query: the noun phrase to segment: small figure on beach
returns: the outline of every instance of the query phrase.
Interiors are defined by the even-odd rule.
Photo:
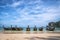
[[[16,24],[15,27],[12,27],[12,30],[21,31],[24,29],[20,27],[19,26],[18,28]]]

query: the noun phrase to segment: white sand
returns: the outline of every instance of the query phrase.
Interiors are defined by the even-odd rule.
[[[0,33],[0,40],[60,40],[60,33],[47,33],[39,32],[40,33],[35,32],[33,33],[27,32],[23,33],[18,33],[8,34],[10,33],[6,34],[7,33],[3,34],[5,33]]]

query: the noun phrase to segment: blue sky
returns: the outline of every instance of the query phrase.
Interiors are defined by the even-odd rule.
[[[53,21],[54,22],[59,21],[60,19],[60,0],[0,0],[0,25],[16,25],[26,27],[28,25],[30,25],[32,27],[35,25],[39,27],[42,26],[46,26],[48,23]]]

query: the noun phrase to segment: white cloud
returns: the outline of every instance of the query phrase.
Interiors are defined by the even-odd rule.
[[[7,22],[12,24],[21,24],[21,25],[24,24],[24,25],[27,25],[30,24],[30,25],[35,25],[36,24],[36,25],[46,25],[48,22],[50,22],[50,21],[55,21],[56,20],[56,18],[59,18],[60,15],[59,13],[60,13],[60,8],[59,7],[57,8],[57,7],[52,7],[52,6],[47,7],[43,5],[43,2],[40,1],[36,1],[34,3],[33,2],[30,2],[25,4],[25,7],[23,9],[20,9],[20,8],[16,9],[17,14],[19,14],[21,16],[17,17],[17,16],[13,16],[13,18],[15,18],[16,19],[9,22]],[[10,5],[11,7],[15,8],[24,3],[23,1],[15,2],[13,4]],[[37,15],[31,14],[31,15],[29,15],[31,12],[38,13]],[[34,4],[33,6],[30,6],[31,5]],[[36,7],[35,4],[36,4]],[[31,4],[29,5],[29,4]],[[41,3],[40,2],[41,2]],[[29,6],[28,6],[29,5]]]
[[[9,13],[5,12],[1,12],[2,16],[0,16],[0,18],[6,19],[7,18],[10,16]]]
[[[21,19],[18,18],[16,22],[31,21],[32,23],[31,24],[34,24],[35,23],[35,24],[40,24],[43,25],[45,23],[45,24],[51,21],[53,21],[56,20],[56,18],[59,18],[57,16],[60,16],[58,13],[60,11],[55,9],[56,9],[51,7],[51,8],[43,8],[43,10],[42,11],[44,12],[44,11],[47,11],[45,13],[39,14],[38,15],[29,15],[29,14],[31,11],[37,12],[35,10],[31,10],[31,11],[25,11],[29,9],[23,9],[23,10],[19,11],[20,14],[22,18]],[[26,22],[26,23],[28,23]],[[45,22],[47,22],[45,23]]]
[[[22,4],[24,2],[21,1],[17,1],[19,2],[15,2],[12,4],[10,6],[15,8]]]

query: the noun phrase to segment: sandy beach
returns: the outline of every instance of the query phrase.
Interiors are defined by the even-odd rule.
[[[51,33],[46,32],[48,33],[40,32],[39,33],[37,32],[29,33],[31,32],[26,32],[22,33],[24,32],[18,33],[11,33],[3,32],[5,33],[0,33],[0,40],[60,40],[60,33],[55,33],[49,32]]]

